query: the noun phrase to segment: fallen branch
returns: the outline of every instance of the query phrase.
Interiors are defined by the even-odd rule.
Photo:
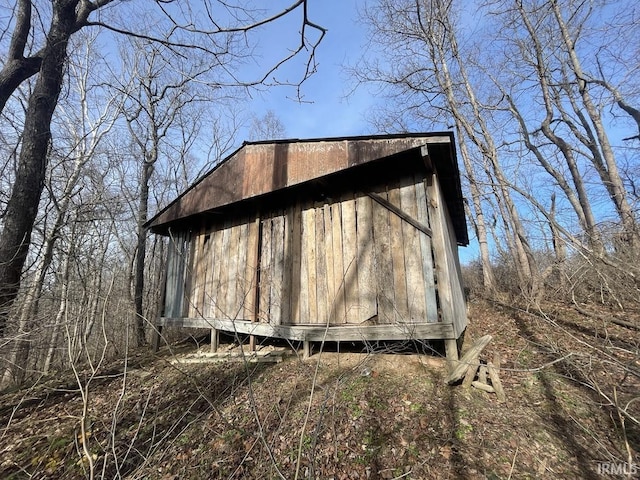
[[[640,331],[640,326],[633,323],[618,319],[614,317],[609,318],[605,318],[580,307],[574,300],[573,304],[573,308],[580,313],[588,317],[596,319],[603,322],[610,322],[615,324],[626,328]]]
[[[492,385],[495,391],[500,402],[506,402],[506,396],[499,377],[498,372],[500,368],[501,358],[500,360],[500,356],[497,352],[494,356],[493,363],[488,361],[487,367],[487,371],[491,380]]]

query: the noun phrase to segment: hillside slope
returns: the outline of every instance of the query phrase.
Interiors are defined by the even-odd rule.
[[[632,420],[640,417],[640,401],[629,401],[640,396],[637,332],[557,309],[554,320],[475,301],[465,344],[489,332],[495,338],[481,356],[489,360],[496,351],[503,357],[501,376],[508,400],[499,404],[494,394],[444,384],[445,362],[425,345],[411,344],[401,352],[400,345],[352,345],[350,351],[317,353],[305,362],[292,353],[281,363],[238,363],[174,364],[169,360],[195,347],[179,346],[155,356],[143,351],[131,355],[125,363],[112,364],[92,377],[84,371],[77,378],[85,388],[82,392],[73,376],[44,379],[28,390],[0,394],[0,478],[84,478],[92,469],[95,478],[167,479],[234,478],[416,479],[445,478],[599,478],[606,465],[639,464],[640,434]],[[626,409],[621,413],[607,403],[605,395]]]

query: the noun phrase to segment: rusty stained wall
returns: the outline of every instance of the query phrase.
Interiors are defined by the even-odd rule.
[[[168,207],[149,223],[152,228],[199,213],[295,185],[356,166],[393,155],[397,153],[431,143],[439,144],[450,143],[451,139],[448,135],[436,136],[420,137],[324,141],[286,142],[247,144]]]

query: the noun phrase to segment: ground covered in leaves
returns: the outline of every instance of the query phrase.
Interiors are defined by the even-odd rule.
[[[339,354],[334,345],[304,361],[293,352],[278,364],[233,362],[177,365],[170,360],[197,347],[183,344],[164,349],[157,357],[142,351],[92,374],[83,370],[78,377],[63,375],[38,381],[32,388],[0,394],[0,478],[93,478],[172,479],[232,478],[409,479],[606,478],[607,465],[625,466],[627,472],[639,464],[640,433],[633,419],[640,418],[639,331],[606,322],[606,313],[589,317],[568,308],[548,307],[548,315],[477,301],[472,303],[465,348],[482,335],[492,334],[493,340],[480,357],[490,360],[497,351],[503,357],[500,375],[508,400],[500,404],[494,394],[445,384],[446,362],[437,354],[438,346],[412,342],[408,345],[341,345]]]

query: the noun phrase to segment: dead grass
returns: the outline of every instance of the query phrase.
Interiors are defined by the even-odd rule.
[[[600,393],[615,391],[619,402],[626,402],[639,395],[638,334],[616,325],[599,325],[597,321],[557,307],[553,319],[481,302],[473,303],[467,341],[488,333],[495,338],[482,355],[489,360],[495,350],[504,358],[501,378],[507,394],[507,403],[498,403],[494,395],[444,385],[445,363],[440,357],[414,354],[356,353],[352,352],[314,354],[306,363],[293,354],[278,364],[225,363],[172,365],[168,351],[157,357],[144,353],[132,357],[125,378],[122,364],[110,366],[110,371],[90,383],[88,436],[80,435],[81,396],[73,382],[50,378],[29,390],[0,395],[0,478],[80,478],[88,476],[88,462],[81,457],[83,440],[94,458],[96,478],[145,478],[260,478],[388,479],[467,478],[598,478],[598,462],[626,462],[632,452],[632,461],[638,464],[639,434],[629,420],[622,431],[619,415]],[[628,412],[638,418],[640,405],[633,401]],[[543,367],[567,354],[566,360]]]

